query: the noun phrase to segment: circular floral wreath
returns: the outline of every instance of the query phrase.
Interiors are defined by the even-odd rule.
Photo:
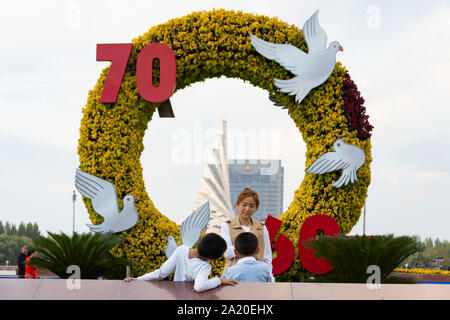
[[[139,52],[148,44],[155,42],[163,43],[169,46],[176,56],[177,77],[176,88],[181,90],[194,83],[221,76],[237,78],[268,91],[286,109],[301,133],[306,146],[306,168],[325,152],[332,151],[333,143],[339,138],[346,137],[346,142],[360,147],[365,151],[366,162],[357,172],[357,182],[336,189],[330,185],[339,178],[340,171],[320,175],[306,174],[289,207],[280,217],[283,222],[281,232],[290,238],[296,249],[296,259],[289,270],[278,276],[278,280],[297,281],[305,271],[298,260],[298,245],[299,229],[307,217],[317,214],[326,214],[336,219],[343,233],[348,233],[357,222],[366,197],[370,179],[371,148],[370,135],[372,128],[365,113],[364,102],[345,68],[338,61],[333,72],[326,82],[311,91],[300,104],[295,103],[294,97],[280,92],[273,85],[275,79],[289,79],[294,76],[275,62],[267,59],[257,53],[250,43],[249,33],[272,43],[289,43],[307,52],[305,41],[299,28],[269,17],[220,9],[206,12],[196,12],[151,28],[147,33],[133,40],[133,47],[116,104],[103,104],[99,102],[109,68],[104,69],[94,89],[90,91],[81,122],[78,152],[80,159],[80,169],[112,182],[115,186],[119,199],[130,193],[141,199],[136,205],[140,218],[136,226],[120,235],[126,239],[124,243],[113,249],[115,255],[124,256],[135,262],[133,268],[134,274],[142,274],[158,268],[166,259],[164,252],[166,244],[165,235],[172,234],[180,242],[179,226],[158,211],[145,189],[140,158],[143,148],[143,138],[149,122],[159,104],[147,102],[138,93],[136,83],[136,63]],[[102,217],[95,213],[89,199],[83,198],[91,220],[95,224],[102,222]],[[219,260],[213,267],[213,274],[219,274],[224,262]],[[158,80],[158,68],[154,68],[154,77]]]

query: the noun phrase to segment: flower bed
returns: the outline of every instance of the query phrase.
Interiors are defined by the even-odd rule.
[[[397,268],[390,276],[394,276],[413,279],[418,282],[433,283],[439,283],[450,284],[450,271],[439,270],[427,269],[409,269]]]
[[[398,268],[394,270],[394,272],[403,273],[423,274],[426,275],[446,275],[450,276],[450,271],[441,270],[429,269],[410,269]]]

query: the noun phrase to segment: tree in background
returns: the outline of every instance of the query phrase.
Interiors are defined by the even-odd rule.
[[[7,260],[9,261],[9,265],[16,265],[17,261],[17,257],[20,252],[22,247],[26,244],[30,246],[38,239],[40,235],[39,227],[36,222],[34,224],[30,222],[26,224],[22,221],[17,228],[15,225],[8,222],[2,223],[4,222],[0,221],[0,265],[5,265]]]
[[[22,221],[17,228],[16,225],[6,222],[4,225],[2,221],[0,221],[0,222],[0,235],[3,234],[10,235],[25,236],[33,240],[37,240],[41,234],[40,233],[39,227],[36,222],[34,224],[30,222],[26,224]]]
[[[409,268],[425,267],[430,268],[434,267],[433,262],[436,256],[442,256],[443,260],[441,265],[443,269],[448,269],[450,266],[450,243],[446,240],[441,241],[438,237],[434,242],[432,238],[429,237],[424,239],[421,243],[421,250],[415,254],[406,259],[402,264],[403,266],[407,264]]]
[[[22,221],[19,225],[18,230],[18,235],[25,235],[26,231],[25,225]]]
[[[30,247],[33,243],[32,239],[25,236],[11,235],[4,234],[0,234],[0,265],[5,265],[7,260],[9,261],[9,265],[16,265],[17,261],[17,257],[22,249],[23,245],[27,244]]]
[[[8,225],[9,229],[8,234],[13,235],[18,235],[18,231],[16,226],[14,225]]]

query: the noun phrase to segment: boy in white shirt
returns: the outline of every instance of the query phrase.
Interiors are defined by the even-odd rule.
[[[165,278],[175,270],[174,281],[194,281],[194,291],[200,292],[220,286],[221,284],[236,285],[238,281],[231,279],[225,279],[216,277],[208,279],[211,272],[211,262],[221,257],[226,249],[227,245],[224,239],[220,236],[213,233],[207,234],[199,241],[196,250],[183,245],[179,246],[166,262],[163,263],[159,269],[136,278],[129,277],[124,279],[125,283],[135,280],[159,280]]]

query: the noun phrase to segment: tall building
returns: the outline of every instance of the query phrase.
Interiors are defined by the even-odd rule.
[[[263,222],[269,214],[277,218],[283,211],[283,195],[284,169],[281,165],[281,160],[229,160],[227,156],[227,127],[226,120],[222,120],[222,133],[217,138],[217,147],[212,149],[210,158],[206,166],[204,175],[200,184],[200,189],[197,193],[193,211],[200,207],[205,201],[210,201],[210,220],[206,232],[211,232],[220,233],[221,224],[227,220],[234,217],[237,213],[237,208],[233,208],[239,194],[245,187],[249,187],[258,192],[260,203],[259,208],[252,218]]]
[[[281,164],[281,160],[266,160],[261,159],[257,160],[229,160],[228,171],[229,169],[229,177],[231,200],[233,205],[235,204],[239,195],[244,188],[248,187],[254,190],[259,194],[260,204],[258,211],[252,216],[255,220],[264,221],[268,215],[276,217],[283,213],[283,196],[284,174],[284,168]]]
[[[211,156],[206,166],[204,175],[200,184],[200,189],[197,193],[193,211],[200,207],[204,202],[209,201],[210,203],[210,220],[208,224],[206,232],[208,233],[212,232],[220,234],[221,224],[227,220],[235,216],[231,203],[230,196],[229,176],[227,163],[226,134],[227,128],[225,119],[222,122],[222,134],[217,137],[217,148],[213,148],[211,152]]]

